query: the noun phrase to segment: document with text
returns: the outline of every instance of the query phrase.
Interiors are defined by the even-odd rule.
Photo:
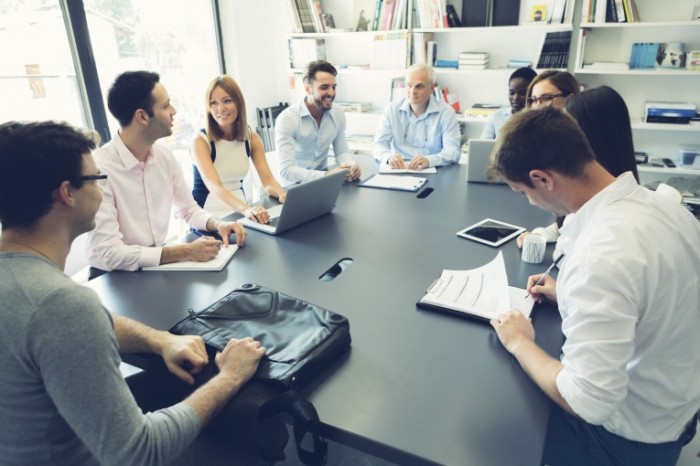
[[[489,320],[495,318],[500,314],[514,308],[519,309],[525,316],[529,316],[535,301],[530,297],[526,297],[526,290],[509,286],[502,251],[490,262],[478,268],[469,270],[443,270],[442,274],[431,286],[417,304],[421,308],[467,315]]]

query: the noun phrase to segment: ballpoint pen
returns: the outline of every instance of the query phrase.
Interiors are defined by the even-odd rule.
[[[534,286],[532,287],[541,285],[544,281],[546,277],[550,274],[553,269],[560,261],[563,258],[564,254],[561,254],[546,270],[540,277],[533,285]],[[526,296],[527,299],[530,295],[530,291]]]

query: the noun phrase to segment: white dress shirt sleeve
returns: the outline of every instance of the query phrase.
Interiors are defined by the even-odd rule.
[[[372,150],[374,158],[381,163],[387,163],[389,158],[393,155],[391,148],[391,143],[393,138],[392,127],[392,122],[390,114],[391,110],[389,105],[384,110],[375,134],[373,142]]]
[[[596,255],[580,253],[567,257],[565,267],[560,273],[557,284],[559,307],[567,312],[563,316],[562,329],[566,339],[562,349],[563,356],[561,361],[564,367],[559,373],[556,379],[557,386],[562,396],[576,413],[587,422],[598,425],[603,423],[616,411],[616,405],[627,397],[628,379],[626,368],[634,351],[638,293],[630,278],[630,274],[615,259]]]
[[[442,149],[438,154],[426,155],[430,166],[441,166],[458,163],[460,155],[460,145],[461,135],[455,112],[452,108],[445,104],[442,107],[438,120],[438,129],[441,133],[442,141]]]
[[[162,252],[162,246],[148,247],[125,244],[119,226],[116,201],[108,183],[103,190],[103,199],[95,219],[96,225],[93,231],[89,234],[87,244],[87,253],[90,266],[106,271],[119,270],[136,271],[142,267],[159,265]]]

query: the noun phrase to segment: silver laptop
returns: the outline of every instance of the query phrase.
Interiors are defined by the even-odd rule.
[[[493,183],[506,184],[502,180],[496,181],[489,180],[486,175],[486,171],[490,154],[494,146],[496,141],[491,139],[470,139],[468,142],[467,165],[467,182],[488,183]]]
[[[347,172],[343,170],[336,173],[289,187],[287,193],[284,204],[276,206],[268,210],[270,217],[268,224],[262,224],[245,217],[237,221],[247,227],[275,235],[331,212],[335,205]]]

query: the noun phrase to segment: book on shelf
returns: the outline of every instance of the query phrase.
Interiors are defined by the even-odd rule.
[[[686,58],[686,69],[690,71],[700,71],[700,51],[688,51]]]
[[[314,23],[315,30],[319,33],[323,33],[327,32],[324,27],[321,19],[321,15],[323,14],[322,8],[320,0],[309,0],[310,2],[312,16]]]
[[[489,62],[489,54],[485,52],[461,52],[458,57],[458,69],[463,70],[470,70],[487,69]]]
[[[615,5],[615,1],[613,0],[607,0],[606,3],[606,16],[605,21],[608,22],[616,23],[618,22],[617,11]]]
[[[461,27],[461,21],[456,11],[454,6],[450,4],[446,4],[446,8],[448,23],[449,28],[457,27]]]
[[[617,17],[617,22],[628,22],[626,23],[636,22],[640,21],[640,19],[636,5],[635,0],[608,0],[614,3],[615,9],[615,13]]]
[[[606,21],[607,8],[608,0],[595,0],[595,8],[593,16],[593,23],[605,23]]]
[[[390,99],[391,103],[399,101],[406,96],[406,89],[407,91],[406,82],[406,78],[403,76],[399,77],[393,78],[391,84]]]
[[[667,59],[666,56],[665,51],[667,43],[649,42],[647,43],[633,43],[631,51],[629,65],[630,69],[653,69],[662,64]],[[672,60],[672,58],[668,58],[668,60]]]
[[[377,30],[389,30],[392,28],[390,26],[392,21],[396,0],[382,0],[381,11],[380,25]]]
[[[389,29],[396,30],[402,30],[408,28],[408,6],[409,0],[396,0],[392,22]]]
[[[450,68],[457,69],[459,65],[459,60],[439,59],[435,61],[435,67],[438,68]]]
[[[347,112],[355,112],[359,113],[369,111],[372,109],[372,102],[345,101],[341,101],[335,100],[333,105],[338,107]]]
[[[484,59],[488,60],[489,56],[489,52],[477,52],[465,51],[459,53],[459,58],[462,59]]]
[[[584,69],[604,70],[615,71],[620,71],[629,70],[630,68],[629,63],[617,62],[592,62],[590,63],[584,63],[583,66]]]
[[[543,39],[537,63],[537,69],[560,68],[566,68],[568,62],[569,52],[571,41],[572,31],[559,31],[557,32],[547,32]]]
[[[485,120],[492,114],[500,108],[501,106],[497,104],[493,104],[492,106],[485,107],[482,105],[492,105],[490,104],[475,104],[470,108],[463,110],[463,117],[467,119],[478,120]]]
[[[288,39],[288,43],[290,64],[290,68],[295,69],[303,69],[309,63],[316,60],[326,60],[326,54],[325,39],[321,38],[311,38],[293,37]]]
[[[426,63],[429,65],[434,66],[437,56],[437,42],[432,40],[427,41]]]
[[[459,70],[484,70],[488,68],[488,64],[469,64],[459,63],[458,67],[456,68]]]
[[[530,60],[516,59],[510,59],[507,64],[507,68],[517,68],[530,67],[532,66],[532,62]]]
[[[476,65],[487,65],[489,62],[489,58],[461,58],[461,57],[457,60],[459,64]]]
[[[316,29],[316,25],[314,19],[315,14],[312,9],[312,6],[309,2],[309,0],[294,0],[297,12],[303,33],[310,33],[321,32]]]
[[[290,23],[293,33],[303,33],[302,23],[298,12],[295,0],[284,0],[287,6]]]
[[[410,45],[409,34],[406,32],[382,32],[374,35],[371,48],[371,56],[370,69],[403,69],[409,66],[410,56]]]
[[[552,6],[551,10],[551,14],[549,18],[549,23],[554,24],[561,24],[566,22],[566,18],[565,14],[567,6],[567,0],[554,0]]]
[[[500,250],[493,260],[481,267],[468,270],[443,270],[440,276],[431,284],[426,293],[416,304],[419,308],[447,313],[489,321],[512,309],[519,309],[527,318],[531,314],[535,301],[524,289],[508,286],[508,280],[502,253]]]
[[[415,32],[413,35],[413,63],[428,63],[427,53],[428,49],[428,43],[433,41],[433,33],[427,32]]]
[[[446,9],[446,2],[443,0],[414,0],[414,17],[417,21],[414,22],[414,27],[423,28],[445,28],[449,27],[449,21]]]

